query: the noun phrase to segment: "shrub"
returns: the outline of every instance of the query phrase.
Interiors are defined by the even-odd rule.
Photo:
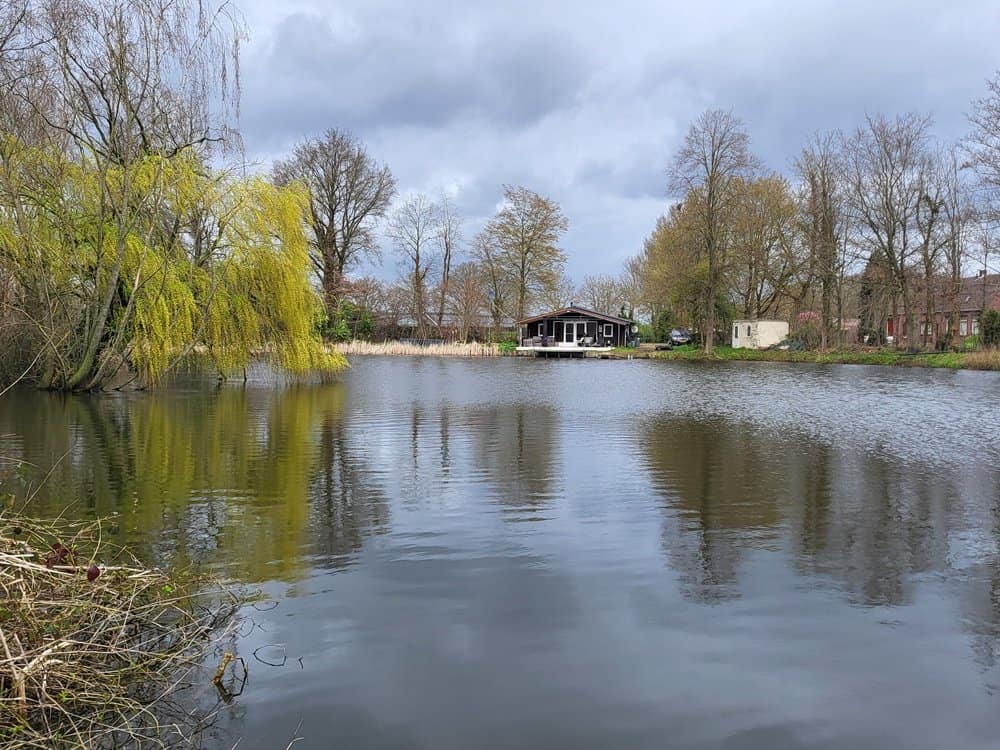
[[[332,315],[321,311],[316,324],[317,330],[326,340],[340,343],[358,339],[369,340],[374,332],[374,322],[369,312],[347,300],[342,300]]]
[[[673,326],[673,319],[670,311],[664,310],[654,316],[651,326],[651,337],[653,341],[663,342],[668,340]]]
[[[808,348],[812,349],[818,347],[822,339],[821,315],[813,311],[805,311],[798,314],[796,318],[796,324],[794,338],[803,342]]]
[[[983,312],[980,318],[980,332],[981,342],[983,346],[991,348],[1000,347],[1000,311],[990,309]]]

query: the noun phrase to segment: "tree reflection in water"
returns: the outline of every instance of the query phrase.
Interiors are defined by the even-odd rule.
[[[224,387],[216,391],[175,391],[117,396],[56,396],[28,393],[23,401],[12,400],[0,419],[0,432],[20,436],[5,455],[36,465],[35,479],[53,471],[32,501],[37,513],[91,517],[118,514],[119,537],[157,564],[224,563],[228,574],[245,581],[294,580],[303,574],[306,549],[330,565],[345,564],[367,536],[387,528],[389,508],[377,484],[359,479],[365,465],[363,454],[352,445],[351,432],[345,422],[345,391],[342,383],[320,386],[250,389]]]

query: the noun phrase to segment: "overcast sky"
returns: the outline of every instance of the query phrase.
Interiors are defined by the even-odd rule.
[[[243,96],[241,124],[249,157],[267,168],[298,140],[332,127],[349,130],[366,143],[372,156],[390,165],[402,193],[451,191],[467,220],[465,234],[470,237],[496,209],[503,183],[522,184],[561,203],[571,225],[564,241],[571,275],[577,283],[587,274],[617,273],[626,258],[636,253],[667,203],[664,169],[692,119],[708,107],[732,108],[747,125],[754,149],[770,168],[785,172],[808,136],[819,129],[856,127],[867,112],[899,113],[910,109],[933,115],[938,136],[952,140],[964,135],[971,100],[985,93],[985,82],[1000,65],[1000,2],[963,0],[803,0],[591,1],[305,0],[241,0],[252,35],[242,58]],[[389,252],[382,269],[366,269],[390,279],[396,270]]]

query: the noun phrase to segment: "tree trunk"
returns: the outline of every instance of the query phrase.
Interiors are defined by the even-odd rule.
[[[124,253],[124,240],[119,240],[119,259],[113,267],[111,276],[108,282],[108,289],[88,333],[87,346],[83,356],[76,370],[68,379],[65,386],[67,390],[78,390],[90,377],[93,371],[100,345],[114,299],[117,294],[117,289],[121,266],[121,258]],[[98,384],[88,382],[87,385],[91,387]]]
[[[322,283],[324,304],[328,316],[333,316],[338,309],[343,280],[343,276],[342,271],[338,269],[336,265],[332,263],[326,263],[326,268],[324,272]]]
[[[716,267],[715,249],[710,246],[709,251],[709,282],[707,287],[704,314],[704,352],[711,355],[714,350],[716,279]]]
[[[441,283],[439,293],[439,301],[436,322],[439,337],[442,336],[441,332],[445,310],[450,278],[451,250],[446,246],[442,260],[442,270]]]
[[[913,308],[912,294],[908,284],[904,283],[902,292],[903,312],[906,322],[907,348],[912,351],[917,349],[918,334],[917,321]]]

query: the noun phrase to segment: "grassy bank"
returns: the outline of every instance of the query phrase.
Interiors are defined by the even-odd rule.
[[[238,602],[219,588],[206,595],[206,582],[188,575],[172,574],[143,566],[123,549],[105,543],[100,523],[44,522],[6,511],[0,514],[0,748],[63,748],[160,747],[187,743],[204,725],[209,716],[191,711],[191,685],[201,674],[201,662],[229,631]],[[219,676],[220,687],[232,681],[231,669]]]
[[[745,361],[800,362],[822,364],[853,364],[891,366],[931,367],[953,369],[1000,370],[1000,350],[957,352],[911,354],[891,349],[868,350],[812,351],[761,351],[749,349],[736,349],[726,346],[716,347],[712,355],[707,355],[699,348],[686,346],[667,351],[650,351],[630,349],[616,349],[613,355],[619,357],[682,361]]]
[[[335,344],[333,349],[345,355],[422,356],[466,357],[480,357],[499,356],[503,353],[499,345],[484,343],[453,343],[435,344],[426,346],[395,341],[379,342],[356,341]]]

